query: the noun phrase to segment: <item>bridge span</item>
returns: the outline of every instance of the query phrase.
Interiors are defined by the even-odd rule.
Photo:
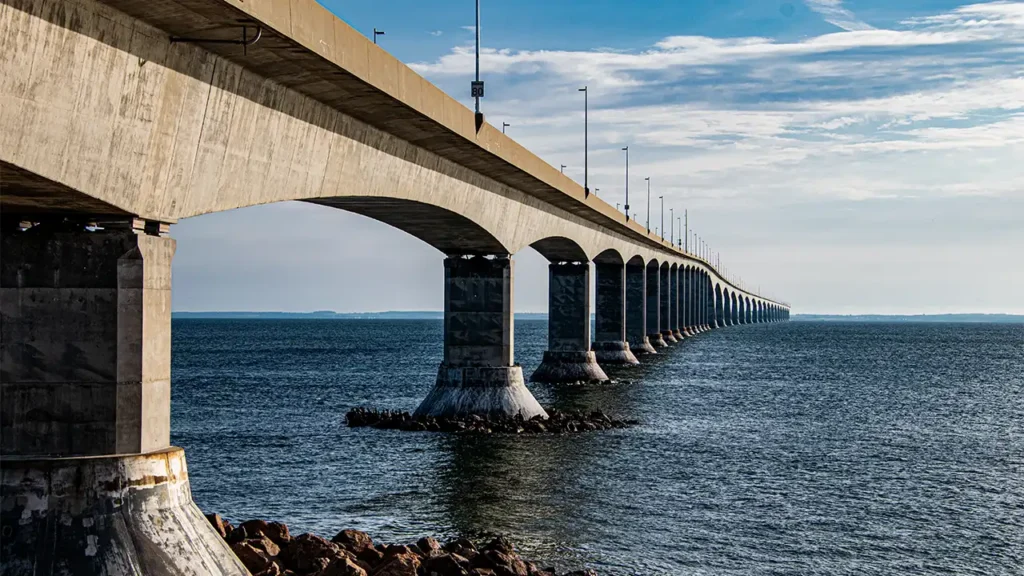
[[[77,573],[244,573],[191,505],[182,451],[170,446],[171,225],[184,218],[265,203],[299,200],[363,214],[411,234],[444,253],[444,355],[434,387],[417,410],[420,414],[494,413],[544,416],[513,356],[513,254],[530,246],[550,260],[548,350],[531,381],[566,382],[607,380],[603,366],[638,363],[642,357],[715,327],[788,320],[789,307],[731,283],[708,262],[667,243],[532,154],[310,0],[0,0],[0,214],[2,221],[0,364],[4,574]],[[591,274],[597,288],[591,303]]]

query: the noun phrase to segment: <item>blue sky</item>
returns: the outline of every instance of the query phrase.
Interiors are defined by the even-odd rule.
[[[590,86],[590,185],[613,204],[623,197],[621,145],[630,145],[631,189],[641,190],[647,175],[668,206],[689,210],[691,226],[718,250],[733,273],[794,304],[797,312],[1024,312],[1024,106],[1024,2],[703,0],[690,2],[482,0],[483,76],[488,86],[483,108],[492,125],[510,122],[509,134],[551,163],[582,182],[582,102],[577,87]],[[175,309],[337,310],[440,309],[441,254],[402,233],[364,218],[316,206],[278,205],[202,217],[176,225]],[[468,85],[473,69],[473,2],[358,1],[323,4],[360,31],[386,30],[380,44],[468,106]],[[517,310],[534,311],[546,309],[546,272],[544,260],[529,250],[517,256]],[[352,282],[353,271],[369,268],[380,282]],[[313,243],[340,249],[295,254]],[[360,246],[374,244],[372,258]],[[283,219],[298,226],[270,225]]]

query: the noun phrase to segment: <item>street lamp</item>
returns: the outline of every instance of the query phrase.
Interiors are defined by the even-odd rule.
[[[585,101],[585,143],[584,147],[585,157],[585,170],[584,179],[585,197],[589,194],[588,179],[588,89],[586,86],[578,90],[584,93]]]
[[[380,36],[385,35],[385,31],[381,30],[378,30],[378,29],[374,27],[373,32],[373,39],[375,46],[377,43],[377,37]]]
[[[596,196],[599,191],[599,188],[595,188],[594,190],[595,196]]]
[[[562,164],[564,165],[560,165],[560,172],[564,174],[564,170],[566,166],[566,165]]]
[[[664,240],[663,236],[664,226],[664,195],[658,197],[661,201],[660,205],[661,225],[660,227],[662,240]]]
[[[480,98],[484,96],[484,84],[480,79],[480,0],[476,0],[475,4],[476,14],[475,37],[475,80],[471,82],[471,95],[475,101],[475,119],[476,129],[479,131],[483,123],[483,116],[480,110]]]
[[[646,177],[645,179],[647,182],[647,223],[646,225],[648,234],[650,231],[650,177]]]
[[[626,216],[627,223],[629,220],[629,208],[628,187],[629,179],[628,175],[629,161],[628,150],[629,148],[628,145],[622,148],[622,150],[625,151],[625,175],[626,179],[625,184],[625,203],[624,205]]]
[[[505,134],[505,130],[506,128],[511,126],[512,125],[506,122],[503,122],[502,125],[502,133]]]

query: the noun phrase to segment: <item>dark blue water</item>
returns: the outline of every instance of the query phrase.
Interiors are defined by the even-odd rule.
[[[505,532],[530,556],[563,568],[590,565],[604,574],[1015,574],[1024,573],[1024,325],[848,324],[797,323],[734,327],[690,339],[631,372],[611,374],[633,382],[585,387],[530,386],[544,406],[598,408],[646,423],[635,429],[577,435],[521,437],[452,435],[345,428],[342,415],[359,404],[412,410],[432,385],[441,352],[440,321],[304,320],[175,320],[173,342],[173,441],[186,449],[195,499],[205,511],[217,511],[235,521],[254,517],[286,521],[294,531],[313,531],[329,537],[344,526],[364,529],[383,541],[408,541],[423,535],[450,536]],[[539,362],[547,335],[544,321],[516,322],[517,357],[528,375]]]

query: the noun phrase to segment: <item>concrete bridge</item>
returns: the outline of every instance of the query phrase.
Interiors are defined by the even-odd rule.
[[[2,574],[99,573],[179,574],[245,573],[191,504],[182,450],[170,446],[170,379],[171,225],[183,218],[265,203],[301,200],[363,214],[414,235],[445,254],[444,356],[434,388],[416,411],[427,416],[472,413],[543,415],[513,357],[513,254],[530,246],[550,260],[548,350],[531,381],[557,382],[607,380],[603,366],[629,363],[711,328],[788,320],[788,307],[728,282],[711,264],[661,240],[511,140],[310,0],[0,0],[0,215],[2,219],[0,365],[0,454],[3,458]],[[591,303],[591,273],[596,276],[595,303]]]

